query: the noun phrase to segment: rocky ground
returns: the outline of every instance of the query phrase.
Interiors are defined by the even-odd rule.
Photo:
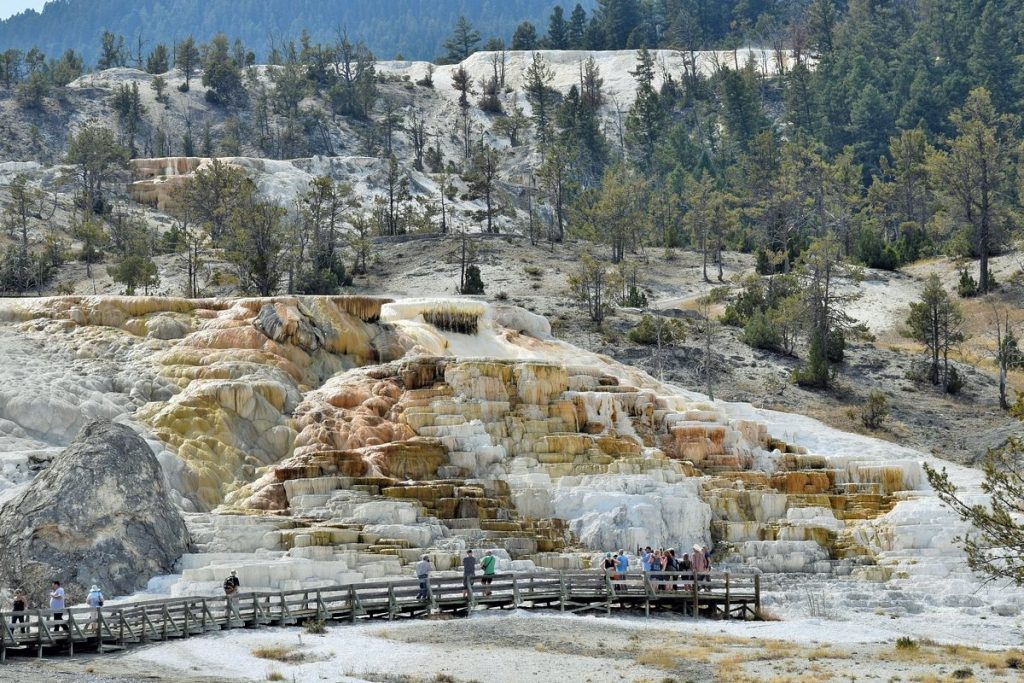
[[[503,683],[556,680],[568,683],[591,683],[612,678],[629,683],[795,681],[806,683],[844,680],[935,681],[1017,681],[1022,652],[1011,649],[978,649],[965,645],[947,645],[908,638],[902,641],[896,628],[847,624],[824,631],[822,621],[735,623],[633,617],[605,618],[517,612],[512,614],[477,614],[473,618],[410,623],[345,625],[331,626],[324,636],[306,634],[299,627],[215,634],[202,639],[147,646],[124,653],[38,661],[15,658],[0,668],[0,680],[118,682],[159,680],[195,683],[224,680],[339,681],[349,683],[469,683],[476,680]]]

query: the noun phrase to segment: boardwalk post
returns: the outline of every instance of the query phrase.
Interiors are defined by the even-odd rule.
[[[520,595],[517,580],[515,574],[512,575],[513,608],[518,609],[520,605]]]
[[[724,617],[727,621],[730,617],[730,573],[726,571],[725,576],[725,613]]]
[[[612,603],[616,596],[615,585],[612,580],[612,575],[606,571],[605,576],[606,607],[606,614],[610,616]]]
[[[692,614],[694,618],[699,617],[699,595],[698,576],[696,572],[693,572],[692,577],[693,579],[692,584],[693,610]]]
[[[350,584],[348,592],[350,612],[350,619],[352,623],[356,623],[356,602],[357,604],[355,589],[354,584]]]
[[[653,589],[653,585],[651,581],[649,572],[643,572],[643,578],[645,594],[645,617],[650,617],[650,606]]]
[[[564,570],[560,570],[559,573],[560,602],[560,611],[563,612],[565,611],[565,604],[567,599],[565,579]]]
[[[760,575],[755,573],[754,578],[755,615],[755,617],[759,617],[761,612],[760,583]]]
[[[437,610],[437,603],[435,594],[434,593],[432,583],[428,575],[426,581],[428,608],[428,614]]]
[[[43,632],[45,628],[43,621],[41,610],[36,610],[37,624],[37,657],[41,659],[42,657],[42,651],[43,645],[42,640]]]
[[[393,582],[389,582],[388,589],[388,620],[390,621],[394,619],[397,610],[397,606]]]

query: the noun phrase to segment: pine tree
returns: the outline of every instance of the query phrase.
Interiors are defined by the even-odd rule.
[[[538,135],[543,146],[549,142],[551,124],[554,113],[553,109],[557,94],[551,89],[550,85],[554,78],[553,72],[539,52],[532,55],[532,60],[525,73],[525,88],[528,101],[532,109],[532,115]]]
[[[535,50],[538,46],[538,37],[536,28],[531,22],[525,21],[518,25],[512,37],[512,41],[511,46],[512,50],[522,51]]]
[[[569,28],[564,16],[564,10],[559,4],[553,9],[549,19],[548,31],[546,41],[546,48],[557,50],[563,50],[569,48],[568,28]]]
[[[659,96],[653,87],[654,71],[654,60],[652,55],[645,47],[638,51],[636,69],[630,73],[637,82],[636,96],[626,119],[626,128],[634,163],[646,171],[650,171],[654,162],[654,153],[661,134],[665,117],[665,112]]]
[[[190,81],[198,69],[200,62],[200,54],[193,37],[190,35],[175,45],[174,57],[175,65],[181,72],[186,82],[180,87],[183,92],[188,92],[190,88]]]
[[[935,154],[932,166],[934,179],[947,196],[946,210],[954,221],[965,223],[971,232],[972,245],[979,259],[979,290],[983,295],[989,291],[989,258],[994,248],[999,244],[1009,222],[1010,203],[1013,192],[1011,182],[1011,166],[1019,144],[1010,136],[1008,117],[996,113],[989,92],[983,88],[973,89],[963,107],[954,111],[949,117],[957,132],[956,138],[946,140],[949,152]]]
[[[927,280],[918,302],[911,303],[907,324],[915,338],[925,346],[930,358],[928,377],[932,384],[948,386],[950,378],[948,355],[950,349],[965,338],[961,330],[963,315],[959,305],[945,290],[936,274],[932,273]]]
[[[457,21],[452,34],[443,44],[443,48],[448,51],[444,59],[448,63],[459,63],[467,58],[476,51],[481,39],[481,35],[464,16],[460,16]]]
[[[585,48],[585,44],[587,21],[587,17],[586,12],[581,4],[577,3],[572,12],[566,30],[566,38],[569,48],[576,50],[580,50]]]

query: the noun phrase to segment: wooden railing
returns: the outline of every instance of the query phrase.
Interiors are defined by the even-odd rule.
[[[294,624],[312,620],[350,620],[378,617],[394,618],[423,616],[435,612],[469,612],[478,608],[556,607],[565,613],[599,609],[610,614],[613,608],[643,608],[647,616],[654,609],[724,618],[757,618],[760,610],[759,576],[716,573],[696,576],[689,572],[637,572],[565,571],[495,574],[486,585],[479,574],[467,588],[462,575],[448,574],[430,576],[423,590],[418,579],[369,582],[323,588],[273,592],[246,592],[227,597],[186,597],[136,601],[97,608],[73,607],[61,611],[59,620],[55,611],[38,609],[21,612],[0,612],[0,662],[5,661],[8,650],[32,650],[41,658],[44,648],[67,645],[68,654],[73,656],[76,644],[101,652],[135,644],[196,635],[225,628]]]

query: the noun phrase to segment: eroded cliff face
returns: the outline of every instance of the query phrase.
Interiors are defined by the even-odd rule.
[[[878,533],[864,530],[923,484],[916,461],[809,454],[721,403],[658,382],[641,372],[551,339],[545,320],[517,309],[495,309],[474,300],[391,300],[362,297],[281,297],[269,299],[197,300],[137,297],[68,297],[8,302],[0,306],[0,342],[16,343],[26,359],[34,346],[46,350],[49,374],[41,391],[7,386],[0,400],[0,432],[7,439],[3,473],[12,482],[27,480],[46,461],[46,450],[66,443],[74,425],[96,416],[119,417],[145,435],[201,552],[183,557],[178,592],[213,590],[226,563],[237,566],[249,586],[283,588],[395,574],[424,552],[445,568],[466,545],[497,549],[506,567],[572,567],[585,565],[590,551],[649,546],[716,545],[718,556],[769,570],[814,571],[833,574],[874,571]],[[0,374],[19,376],[17,354],[0,366]],[[106,370],[114,374],[107,384],[96,381]]]

